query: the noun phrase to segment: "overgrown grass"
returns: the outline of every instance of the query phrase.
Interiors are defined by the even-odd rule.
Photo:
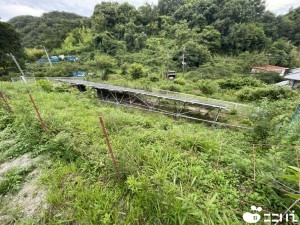
[[[64,92],[58,92],[54,89],[45,92],[40,86],[5,83],[1,83],[1,87],[7,95],[14,110],[14,115],[7,114],[3,107],[0,112],[1,116],[0,125],[5,134],[2,138],[14,139],[14,144],[0,149],[1,160],[20,155],[30,151],[34,154],[48,154],[52,159],[53,165],[44,171],[43,182],[48,189],[48,201],[51,207],[39,221],[43,224],[186,224],[242,224],[242,213],[249,210],[251,205],[263,206],[267,211],[282,212],[291,201],[275,188],[269,179],[283,174],[289,160],[287,155],[283,158],[284,149],[266,149],[257,152],[256,168],[257,172],[256,182],[253,182],[253,149],[247,141],[247,134],[227,129],[218,129],[182,120],[175,120],[165,116],[100,103],[93,97],[93,92],[81,93],[74,89]],[[121,179],[117,179],[107,148],[98,119],[99,115],[103,116],[121,173]],[[30,90],[41,112],[49,131],[43,131],[29,100],[27,90]]]

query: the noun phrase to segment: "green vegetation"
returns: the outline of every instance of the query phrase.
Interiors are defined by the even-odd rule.
[[[92,17],[86,18],[71,13],[57,12],[45,13],[40,17],[22,16],[11,19],[8,23],[0,22],[0,70],[1,88],[15,112],[10,114],[0,98],[0,164],[29,153],[33,156],[45,156],[50,163],[23,168],[15,168],[0,175],[0,213],[14,216],[6,219],[6,223],[27,224],[204,224],[236,225],[243,224],[242,215],[250,210],[251,205],[260,206],[267,212],[282,213],[299,198],[297,178],[299,174],[298,149],[294,146],[300,146],[299,113],[294,113],[299,102],[299,91],[272,85],[284,79],[276,73],[250,74],[252,66],[276,65],[293,68],[300,67],[299,36],[299,8],[290,10],[286,15],[276,16],[265,9],[264,1],[258,0],[197,1],[159,0],[157,6],[146,4],[137,9],[128,3],[102,2],[96,5]],[[18,77],[16,67],[8,56],[10,52],[15,55],[27,75],[38,78],[49,77],[71,77],[74,71],[86,71],[85,80],[148,90],[159,89],[194,95],[195,99],[206,101],[211,97],[216,102],[232,101],[235,106],[223,113],[219,119],[222,122],[251,128],[240,130],[198,123],[99,102],[95,91],[89,88],[84,93],[63,83],[52,83],[45,79],[38,80],[37,84],[8,83],[11,77]],[[40,185],[47,190],[47,208],[43,208],[31,218],[6,209],[10,198],[18,196],[35,166],[41,171]],[[122,177],[117,179],[99,122],[99,115],[103,116]],[[43,46],[47,48],[50,56],[73,55],[77,60],[73,62],[62,60],[51,67],[46,63],[35,61],[40,58],[46,58]],[[43,130],[28,97],[29,90],[32,94],[48,129],[47,133]],[[165,78],[166,71],[176,71],[176,77],[173,81]],[[299,221],[300,213],[298,205],[293,208]],[[237,107],[244,103],[243,110]]]
[[[13,52],[16,58],[23,59],[24,55],[22,51],[22,46],[20,42],[20,36],[9,23],[0,22],[0,76],[5,75],[7,75],[9,71],[9,67],[13,64],[12,60],[8,54],[12,53]]]
[[[13,169],[5,173],[4,178],[4,179],[0,181],[0,195],[2,196],[8,193],[8,192],[13,193],[14,193],[21,189],[21,184],[24,180],[25,179],[27,174],[32,171],[32,168],[27,168],[25,169]]]
[[[60,12],[51,12],[43,14],[41,17],[25,16],[19,16],[12,19],[8,22],[22,35],[22,42],[24,46],[28,48],[32,48],[44,46],[49,49],[59,48],[61,45],[63,40],[67,38],[68,33],[75,29],[87,24],[88,22],[87,18],[82,17],[72,13]]]
[[[275,181],[281,175],[285,175],[288,165],[296,165],[296,160],[290,157],[295,151],[288,148],[290,136],[282,136],[289,124],[289,120],[281,121],[281,129],[272,130],[271,124],[278,122],[278,111],[282,117],[291,113],[294,107],[287,109],[284,105],[286,101],[274,104],[265,100],[265,107],[253,116],[253,121],[259,125],[265,120],[270,124],[268,131],[260,131],[263,127],[254,129],[253,133],[223,129],[214,129],[201,124],[195,124],[158,115],[125,108],[120,108],[100,103],[93,97],[95,93],[91,90],[81,93],[76,90],[43,81],[36,85],[27,85],[8,83],[2,83],[2,89],[8,96],[15,113],[10,114],[1,106],[1,130],[2,140],[14,138],[15,144],[1,149],[2,160],[29,152],[35,155],[47,155],[51,160],[51,167],[45,170],[42,182],[47,188],[51,211],[46,210],[42,216],[34,219],[43,224],[73,223],[86,224],[112,223],[125,224],[241,224],[243,212],[248,211],[251,204],[262,205],[266,210],[282,212],[293,202],[281,190],[285,188]],[[117,179],[100,126],[97,115],[103,115],[121,173],[121,179]],[[44,133],[30,102],[26,91],[30,89],[34,97],[49,130]],[[283,144],[277,147],[256,147],[256,182],[253,181],[253,152],[252,143],[259,141],[259,133],[264,143]],[[267,111],[271,107],[276,107],[277,111]],[[299,144],[299,140],[292,144]]]

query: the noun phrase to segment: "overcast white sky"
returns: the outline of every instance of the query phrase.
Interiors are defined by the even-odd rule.
[[[95,5],[101,2],[101,0],[0,0],[0,17],[2,21],[6,21],[13,17],[20,15],[29,15],[38,16],[42,15],[42,13],[56,10],[57,11],[62,11],[73,12],[85,16],[91,16]],[[266,0],[267,9],[277,14],[284,14],[292,7],[296,8],[296,7],[300,6],[300,0]],[[153,3],[157,3],[157,0],[127,0],[130,3],[136,6],[142,5],[146,2]],[[115,1],[122,2],[126,2],[126,0],[117,0]]]

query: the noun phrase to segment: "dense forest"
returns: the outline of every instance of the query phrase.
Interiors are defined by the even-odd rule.
[[[292,9],[285,15],[275,16],[273,12],[265,11],[264,1],[258,0],[234,0],[220,1],[216,0],[206,1],[183,1],[162,0],[156,5],[145,4],[137,9],[128,3],[104,2],[95,6],[94,12],[91,18],[81,17],[71,13],[57,12],[45,13],[42,17],[20,16],[12,19],[8,22],[20,33],[22,43],[25,48],[39,48],[44,45],[48,49],[58,53],[71,54],[81,54],[85,52],[98,52],[107,54],[120,60],[127,54],[143,52],[143,54],[151,55],[165,60],[167,51],[173,60],[177,62],[181,55],[184,47],[187,55],[188,68],[196,68],[205,63],[212,61],[215,55],[237,56],[247,52],[253,54],[263,53],[268,56],[271,64],[290,67],[294,67],[300,65],[296,59],[299,55],[296,49],[300,46],[300,31],[298,25],[300,21],[300,8]],[[155,65],[163,60],[156,60]]]
[[[252,67],[271,65],[294,69],[300,67],[300,8],[291,9],[284,15],[278,15],[266,10],[264,0],[159,0],[157,5],[145,4],[137,8],[128,3],[102,2],[96,5],[90,18],[66,12],[46,12],[41,17],[19,16],[0,24],[0,224],[113,224],[170,224],[237,225],[244,224],[243,216],[245,212],[251,212],[251,206],[263,207],[262,213],[280,213],[289,212],[300,222],[299,194],[300,98],[299,90],[277,85],[286,79],[274,71],[251,73]],[[54,82],[52,78],[73,76],[75,72],[84,72],[83,80],[172,94],[176,96],[188,96],[204,102],[234,106],[223,110],[216,124],[213,110],[205,106],[196,112],[194,105],[188,105],[195,117],[213,123],[203,123],[161,115],[99,101],[100,94],[90,87],[82,91],[63,83]],[[19,196],[35,171],[32,179],[40,179],[40,185],[35,193],[39,198],[41,189],[48,192],[41,197],[46,203],[33,214],[21,211],[24,204],[16,211],[12,205]],[[97,115],[103,115],[120,171],[120,178],[116,177],[100,127]],[[25,169],[21,166],[4,173],[1,165],[10,160],[16,160],[31,153],[32,165]],[[15,56],[28,79],[28,84],[18,83],[20,74],[9,53]],[[47,127],[45,131],[35,116],[31,103],[33,96]],[[164,110],[177,108],[166,99],[162,99]],[[176,71],[176,79],[166,79],[167,71]],[[61,59],[48,64],[45,48],[53,59]],[[65,60],[69,55],[74,61]]]

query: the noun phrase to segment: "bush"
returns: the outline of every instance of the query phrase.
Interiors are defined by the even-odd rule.
[[[159,80],[160,79],[156,76],[152,76],[148,78],[150,79],[149,80],[152,82],[158,82]]]
[[[55,90],[54,89],[52,82],[45,80],[38,80],[37,83],[37,85],[43,89],[43,90],[47,92],[51,92]]]
[[[172,84],[168,85],[164,85],[160,87],[160,88],[164,90],[168,90],[177,92],[181,92],[182,91],[182,87],[179,85],[175,84]]]
[[[277,73],[272,72],[268,72],[268,73],[257,74],[253,74],[252,77],[253,77],[264,82],[265,83],[269,84],[273,84],[278,83],[285,80],[282,76]]]
[[[252,77],[232,77],[234,78],[230,78],[223,80],[218,81],[219,86],[223,89],[232,89],[237,90],[241,89],[246,86],[251,87],[260,87],[264,85],[259,80]]]
[[[212,81],[206,80],[204,80],[200,82],[199,87],[199,88],[202,92],[202,93],[210,95],[213,94],[217,92],[219,87],[218,84]]]
[[[129,67],[128,63],[123,63],[121,66],[121,70],[122,70],[121,74],[126,75],[128,73],[128,69]]]
[[[237,94],[238,99],[242,101],[255,101],[260,100],[264,98],[271,100],[275,100],[284,99],[292,97],[293,93],[294,92],[290,89],[283,87],[267,87],[263,88],[259,88],[253,89],[249,88],[245,88],[239,91]]]
[[[146,74],[144,70],[143,65],[136,63],[132,64],[129,67],[129,71],[128,71],[129,73],[133,79],[139,79],[143,77],[146,77]]]
[[[186,80],[183,78],[176,78],[174,81],[174,83],[181,85],[185,85],[186,84]]]

